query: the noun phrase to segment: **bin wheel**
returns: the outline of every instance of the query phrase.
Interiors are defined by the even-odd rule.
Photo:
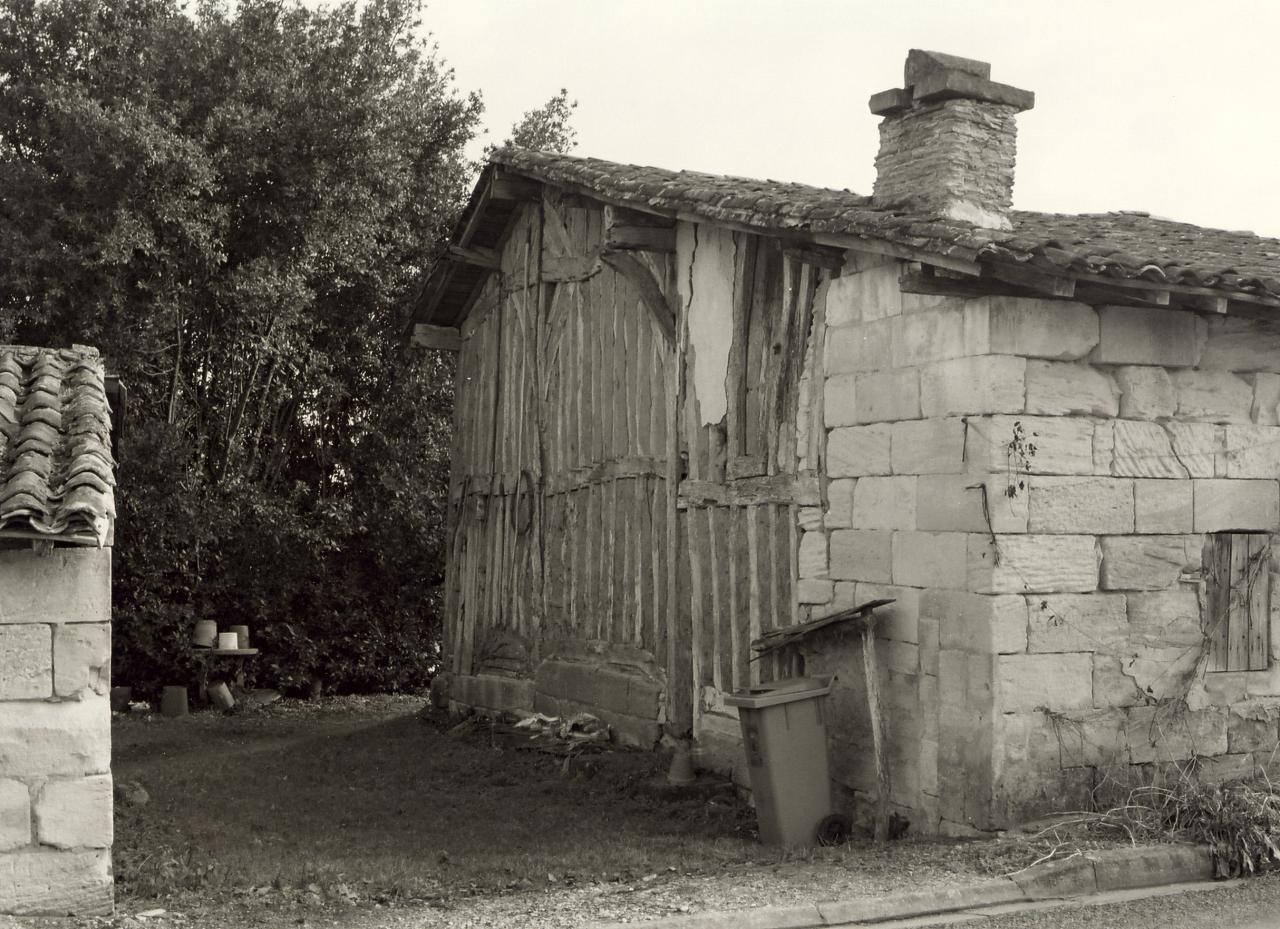
[[[830,814],[819,823],[816,832],[817,843],[822,846],[831,846],[842,845],[848,841],[852,832],[852,821],[850,817],[843,814]]]

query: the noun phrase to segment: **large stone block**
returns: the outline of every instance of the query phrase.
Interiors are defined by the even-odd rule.
[[[827,507],[820,524],[811,527],[829,529],[853,527],[852,515],[853,495],[857,479],[847,478],[830,480],[827,486]]]
[[[1025,358],[1003,355],[989,355],[961,358],[928,364],[920,369],[919,401],[924,417],[938,417],[971,414],[992,414],[1021,412],[1025,403],[1025,379],[1027,362]]]
[[[45,699],[53,694],[52,629],[48,624],[0,625],[0,700]]]
[[[1191,477],[1222,477],[1226,476],[1225,453],[1225,427],[1204,423],[1167,422],[1163,425],[1171,440],[1173,452],[1181,464],[1185,466]]]
[[[853,527],[863,529],[914,529],[916,524],[916,478],[909,476],[865,477],[858,480],[854,489],[853,504]]]
[[[902,327],[900,316],[866,323],[860,323],[841,328],[832,328],[827,331],[825,347],[825,370],[828,375],[862,373],[881,370],[893,366]]]
[[[826,378],[822,385],[823,393],[823,411],[825,426],[830,428],[853,425],[858,423],[855,400],[856,374],[836,374]]]
[[[1197,645],[1202,641],[1200,601],[1194,585],[1182,585],[1177,588],[1166,590],[1129,593],[1127,597],[1130,643],[1138,647],[1183,649]]]
[[[1125,419],[1144,420],[1157,420],[1170,418],[1175,414],[1177,406],[1177,395],[1167,371],[1163,367],[1126,365],[1115,368],[1114,375],[1121,394],[1119,405],[1119,415]]]
[[[1104,371],[1084,363],[1029,360],[1026,369],[1026,412],[1030,414],[1051,415],[1068,415],[1077,414],[1113,417],[1118,414],[1120,393],[1114,380]]]
[[[987,354],[988,347],[985,319],[978,320],[967,309],[945,307],[940,309],[908,315],[901,318],[900,337],[893,346],[893,364],[898,367],[917,365],[971,355]]]
[[[34,848],[0,855],[0,912],[23,916],[89,916],[109,914],[113,908],[113,889],[109,852],[102,850],[66,851]]]
[[[1127,710],[1123,733],[1129,762],[1138,764],[1173,761],[1184,761],[1197,756],[1205,757],[1226,754],[1228,745],[1227,736],[1227,711],[1221,708],[1213,708],[1197,711],[1187,711],[1177,706],[1159,705],[1133,707]]]
[[[1183,421],[1218,423],[1250,423],[1253,400],[1252,386],[1242,378],[1226,371],[1200,370],[1177,370],[1171,374],[1178,399],[1177,418]]]
[[[997,552],[989,538],[978,534],[968,536],[968,585],[970,590],[982,593],[1020,593],[1085,592],[1096,590],[1098,584],[1100,553],[1094,537],[1081,535],[1000,535],[996,537]]]
[[[42,554],[30,549],[11,549],[0,551],[0,623],[16,623],[108,622],[110,617],[111,550],[106,548],[55,548],[51,553]]]
[[[1094,593],[1082,594],[1059,594],[1031,595],[1026,598],[1029,619],[1028,628],[1028,651],[1035,653],[1083,652],[1116,652],[1122,650],[1128,636],[1127,604],[1124,594]]]
[[[1088,419],[1071,417],[991,416],[968,418],[965,461],[971,471],[1043,474],[1092,474],[1094,469],[1094,423]],[[1023,446],[1035,445],[1034,453],[1028,452],[1024,458],[1012,453],[1010,448],[1020,428]]]
[[[1193,481],[1193,523],[1195,532],[1246,531],[1277,531],[1280,527],[1280,487],[1275,480],[1230,480],[1204,479]]]
[[[1226,478],[1280,479],[1280,426],[1238,425],[1223,426],[1225,437]]]
[[[902,296],[898,280],[899,273],[897,262],[891,260],[885,264],[844,274],[831,280],[827,291],[826,308],[827,325],[836,327],[898,315],[902,312]]]
[[[1111,473],[1120,476],[1155,478],[1186,478],[1192,476],[1187,466],[1175,452],[1170,432],[1160,423],[1131,420],[1117,420],[1111,424],[1112,440]],[[1212,468],[1212,457],[1208,464]]]
[[[935,532],[899,531],[892,534],[892,575],[894,584],[919,587],[964,588],[966,583],[967,534],[957,532]]]
[[[61,848],[111,848],[113,836],[112,823],[112,777],[107,774],[70,779],[55,779],[46,781],[37,794],[34,810],[39,844]]]
[[[53,638],[54,676],[54,693],[61,697],[74,697],[86,691],[102,694],[106,693],[110,685],[111,630],[109,623],[67,624],[55,627]]]
[[[965,423],[962,418],[952,417],[899,422],[892,425],[891,462],[894,474],[927,474],[956,473],[964,470]]]
[[[1103,558],[1101,570],[1101,588],[1108,590],[1163,590],[1174,586],[1183,572],[1198,572],[1201,561],[1202,537],[1181,535],[1140,535],[1136,536],[1111,536],[1100,539]]]
[[[1026,600],[1022,596],[1010,594],[992,596],[964,591],[930,589],[921,594],[921,615],[937,622],[940,649],[989,655],[1026,652],[1028,643],[1028,613]]]
[[[1010,476],[1006,474],[985,476],[970,474],[934,474],[917,478],[916,495],[916,529],[928,531],[944,531],[1014,533],[1027,531],[1029,495],[1024,490],[1011,497],[1007,493]]]
[[[1068,476],[1035,476],[1030,480],[1028,530],[1032,532],[1055,533],[1128,533],[1134,530],[1133,481],[1123,478]]]
[[[829,580],[809,578],[800,578],[796,584],[797,600],[800,604],[819,605],[830,603],[834,597],[834,582]]]
[[[1099,363],[1126,365],[1158,365],[1168,367],[1190,367],[1197,364],[1205,344],[1206,328],[1204,321],[1191,312],[1112,306],[1098,308],[1100,327],[1099,343],[1091,359]]]
[[[798,557],[799,577],[807,579],[816,579],[828,577],[828,555],[827,536],[823,531],[804,532],[800,538]]]
[[[989,349],[992,353],[1062,360],[1085,358],[1098,342],[1099,330],[1097,315],[1090,306],[1069,301],[997,296],[970,300],[966,307],[971,313],[980,308],[985,309],[989,322]]]
[[[888,530],[868,530],[853,529],[832,531],[830,541],[830,577],[840,580],[857,580],[873,582],[888,583],[892,580],[891,542],[893,533]]]
[[[1139,533],[1180,533],[1191,532],[1193,527],[1193,484],[1187,480],[1140,480],[1134,480],[1135,512],[1135,531]]]
[[[26,784],[17,780],[0,779],[0,853],[32,844],[30,791]]]
[[[888,423],[832,429],[828,434],[827,455],[827,474],[833,478],[872,475],[886,475],[890,473],[891,427]]]
[[[1274,713],[1262,712],[1252,716],[1240,715],[1234,707],[1228,718],[1228,750],[1233,753],[1257,751],[1275,751],[1278,744],[1277,719]]]
[[[1253,422],[1259,425],[1280,425],[1280,375],[1269,373],[1258,372],[1244,375],[1244,379],[1253,385],[1254,393],[1251,415]]]
[[[1093,657],[1094,668],[1093,683],[1094,708],[1118,708],[1138,705],[1146,702],[1146,696],[1139,688],[1134,677],[1124,671],[1122,660],[1116,655],[1095,653]]]
[[[1201,368],[1235,371],[1267,371],[1280,374],[1280,323],[1229,316],[1211,318],[1208,323],[1206,344],[1200,363]]]
[[[919,378],[915,369],[896,369],[855,375],[854,396],[855,422],[863,424],[921,418]]]
[[[1058,712],[1091,708],[1093,699],[1092,690],[1093,667],[1091,655],[1086,653],[1002,655],[996,658],[996,704],[999,712],[1029,712],[1042,708]]]

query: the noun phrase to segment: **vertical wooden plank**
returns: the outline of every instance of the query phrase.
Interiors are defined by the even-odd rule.
[[[715,506],[706,506],[705,511],[707,537],[706,550],[708,561],[708,584],[710,588],[711,609],[709,618],[711,645],[709,651],[712,665],[709,677],[712,684],[719,691],[726,689],[721,660],[726,650],[725,645],[721,637],[723,616],[721,566],[719,551],[721,544],[721,536],[717,529],[717,514],[720,508]]]
[[[826,369],[824,360],[826,331],[826,302],[827,288],[823,287],[815,294],[814,309],[814,322],[812,327],[810,377],[811,392],[809,408],[810,414],[808,460],[809,467],[821,475],[826,475],[825,458],[825,411],[824,406]]]
[[[734,233],[735,250],[734,261],[733,327],[726,379],[727,403],[726,419],[727,431],[726,444],[729,459],[746,454],[746,439],[745,426],[747,389],[746,368],[748,326],[754,281],[758,237],[743,233]]]
[[[1203,624],[1208,643],[1207,671],[1225,671],[1228,667],[1228,645],[1230,581],[1230,534],[1207,534],[1203,551],[1203,569],[1206,585],[1206,603]]]
[[[622,506],[623,490],[619,486],[620,480],[616,478],[608,482],[608,508],[606,512],[607,538],[608,611],[607,640],[617,642],[626,642],[623,630],[625,625],[627,600],[624,582],[625,575],[622,561],[624,553],[626,517]]]
[[[888,839],[890,783],[887,747],[882,728],[882,708],[879,685],[879,664],[876,653],[875,628],[869,620],[862,629],[862,646],[867,695],[877,782],[877,799],[874,820],[874,841],[881,844]]]
[[[631,570],[634,583],[632,594],[635,606],[633,614],[634,627],[631,631],[631,641],[640,648],[646,647],[646,620],[650,599],[645,585],[651,574],[649,562],[652,541],[649,534],[650,522],[648,498],[649,477],[645,476],[631,481],[630,507],[633,523],[630,527],[632,560]]]
[[[762,576],[759,506],[745,506],[747,525],[748,551],[746,581],[748,588],[748,642],[756,640],[761,635],[764,607],[761,588],[764,581]],[[751,662],[750,685],[760,684],[761,674],[760,661]]]
[[[667,357],[666,384],[667,388],[666,443],[667,452],[665,489],[667,546],[664,554],[667,564],[666,604],[667,634],[666,651],[667,661],[670,734],[679,738],[692,730],[693,710],[691,701],[692,679],[691,655],[687,640],[681,634],[679,583],[682,555],[680,548],[682,537],[679,524],[678,491],[682,468],[679,427],[680,415],[684,402],[684,376],[683,365],[688,343],[688,319],[679,299],[679,292],[675,289],[667,291],[672,294],[678,335],[673,351]]]
[[[643,310],[631,294],[627,284],[628,301],[625,305],[625,318],[627,325],[627,353],[626,360],[630,382],[628,391],[631,416],[628,421],[629,434],[628,455],[652,457],[648,442],[651,401],[648,392],[650,375],[650,363],[646,335],[648,327],[646,320],[640,315]]]
[[[604,286],[609,296],[613,318],[613,346],[611,368],[613,385],[611,391],[614,428],[613,457],[620,458],[628,455],[630,443],[629,428],[631,416],[628,381],[629,363],[626,323],[629,314],[623,304],[621,289],[621,277],[614,272],[603,277],[607,278]]]
[[[704,634],[706,617],[704,564],[706,551],[705,518],[696,508],[690,507],[685,513],[684,521],[687,534],[686,549],[690,575],[689,595],[690,605],[690,637],[689,644],[692,660],[692,719],[694,732],[698,732],[698,724],[701,713],[701,691],[705,675]]]
[[[667,480],[654,480],[649,506],[652,529],[653,577],[652,648],[656,660],[664,661],[667,654],[667,566],[671,551],[667,536]]]
[[[1249,603],[1248,576],[1250,545],[1250,537],[1246,534],[1231,534],[1229,621],[1227,646],[1228,652],[1227,662],[1229,670],[1243,670],[1248,668],[1249,658]]]
[[[788,604],[790,609],[789,624],[794,625],[801,622],[798,594],[799,571],[798,554],[799,533],[798,518],[798,505],[792,504],[786,509],[787,521],[786,532],[787,536],[788,568]],[[803,673],[799,666],[800,656],[796,649],[789,649],[791,666],[787,671],[794,676]]]
[[[1250,630],[1248,648],[1248,670],[1266,670],[1268,666],[1270,623],[1270,536],[1265,534],[1256,533],[1250,535],[1249,557],[1249,608]]]
[[[743,575],[740,567],[743,530],[743,519],[742,508],[731,504],[727,509],[728,533],[728,591],[729,605],[728,610],[729,626],[728,645],[731,673],[726,677],[732,690],[746,687],[749,682],[741,641],[746,621],[743,599],[740,592]]]

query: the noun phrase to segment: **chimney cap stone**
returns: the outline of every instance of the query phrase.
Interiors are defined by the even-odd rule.
[[[876,93],[869,99],[869,108],[874,115],[888,116],[910,108],[914,104],[935,103],[950,99],[965,99],[1011,106],[1020,112],[1034,107],[1034,93],[989,80],[990,67],[988,63],[947,54],[911,49],[908,54],[904,68],[905,87]]]

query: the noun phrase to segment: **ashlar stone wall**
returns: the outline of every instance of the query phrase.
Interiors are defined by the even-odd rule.
[[[112,783],[110,769],[109,657],[110,653],[110,549],[57,548],[47,553],[14,548],[0,550],[0,914],[35,915],[97,914],[111,911],[113,903],[110,851],[112,840]]]
[[[1201,756],[1204,776],[1243,774],[1269,759],[1277,744],[1280,666],[1266,671],[1205,673],[1201,629],[1205,587],[1201,561],[1206,535],[1228,530],[1274,533],[1280,528],[1280,327],[1258,321],[1173,310],[1090,305],[1064,300],[923,297],[899,292],[899,262],[853,256],[847,273],[828,286],[824,367],[827,501],[822,511],[803,514],[801,595],[815,615],[878,597],[894,597],[878,631],[893,773],[892,800],[917,831],[955,833],[998,828],[1048,809],[1079,806],[1100,783],[1153,776],[1163,764]],[[857,794],[875,792],[858,646],[832,639],[810,651],[807,668],[840,674],[831,717],[837,777]],[[1271,637],[1275,662],[1280,630]]]

